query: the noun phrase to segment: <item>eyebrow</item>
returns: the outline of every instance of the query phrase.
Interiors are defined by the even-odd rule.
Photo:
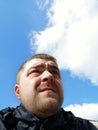
[[[40,64],[32,66],[27,70],[27,75],[28,77],[29,72],[34,69],[42,66],[43,65],[38,65]]]
[[[51,67],[53,69],[57,70],[59,73],[59,70],[57,66],[53,65],[49,65],[49,67]]]
[[[27,71],[27,76],[31,70],[39,67],[45,68],[46,66],[46,64],[42,63],[40,64],[36,64],[30,67]],[[48,64],[48,68],[55,69],[57,72],[58,70],[59,75],[60,73],[60,72],[57,66],[53,64]]]
[[[34,68],[43,67],[46,65],[42,63],[43,64],[36,64],[31,66],[28,70],[28,71]]]

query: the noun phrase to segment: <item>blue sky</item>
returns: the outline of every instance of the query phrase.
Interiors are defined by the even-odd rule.
[[[74,0],[74,2],[71,0],[68,1],[64,0],[58,1],[60,0],[52,0],[48,1],[48,0],[44,1],[36,0],[35,1],[29,0],[28,1],[24,0],[19,1],[19,0],[15,1],[11,0],[7,1],[8,0],[1,0],[0,3],[0,110],[8,106],[15,107],[20,104],[18,100],[14,94],[14,89],[15,81],[17,70],[22,63],[29,57],[36,53],[45,52],[51,54],[57,58],[61,71],[63,83],[64,91],[65,98],[62,107],[68,110],[72,110],[75,115],[91,119],[98,119],[98,60],[97,62],[98,54],[97,50],[98,48],[98,40],[97,36],[98,28],[98,10],[97,8],[98,4],[96,0]]]

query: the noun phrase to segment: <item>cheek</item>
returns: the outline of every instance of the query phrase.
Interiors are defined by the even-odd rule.
[[[39,85],[40,85],[41,81],[42,80],[38,77],[32,77],[34,78],[29,77],[29,78],[24,80],[21,84],[21,86],[23,86],[27,91],[32,90],[36,90]]]
[[[60,95],[64,95],[64,92],[62,82],[61,80],[56,80],[55,83],[57,87],[58,91]]]
[[[58,88],[59,89],[63,89],[62,82],[60,79],[56,79],[55,82],[55,83]]]
[[[30,80],[30,85],[33,86],[34,89],[38,89],[36,88],[40,85],[41,81],[41,78],[39,77],[35,77]]]

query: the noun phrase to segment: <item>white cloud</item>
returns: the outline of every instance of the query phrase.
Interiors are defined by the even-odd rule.
[[[75,105],[71,105],[65,108],[66,111],[72,111],[75,116],[87,119],[92,120],[98,120],[98,104],[84,104],[80,105],[76,104]]]
[[[46,14],[48,18],[48,21],[47,26],[44,30],[37,32],[33,33],[33,34],[31,38],[31,45],[33,50],[34,48],[36,53],[44,52],[49,53],[55,56],[58,60],[59,66],[63,69],[69,69],[72,73],[73,74],[81,77],[81,76],[86,78],[96,85],[98,85],[98,50],[98,35],[97,37],[98,31],[98,1],[94,0],[57,0],[53,0],[51,4],[51,6],[48,6],[49,1],[47,0],[47,1],[43,6],[47,5],[47,10]]]
[[[49,0],[43,0],[39,1],[41,0],[36,0],[36,2],[39,8],[42,9],[49,4]]]

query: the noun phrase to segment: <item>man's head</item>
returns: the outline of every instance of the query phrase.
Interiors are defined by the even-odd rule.
[[[45,54],[38,54],[33,56],[24,63],[20,68],[17,74],[15,89],[15,92],[16,96],[20,99],[22,103],[28,111],[35,115],[43,118],[47,118],[47,117],[52,115],[58,111],[62,104],[63,100],[63,90],[61,78],[57,63],[55,58],[49,55]]]

